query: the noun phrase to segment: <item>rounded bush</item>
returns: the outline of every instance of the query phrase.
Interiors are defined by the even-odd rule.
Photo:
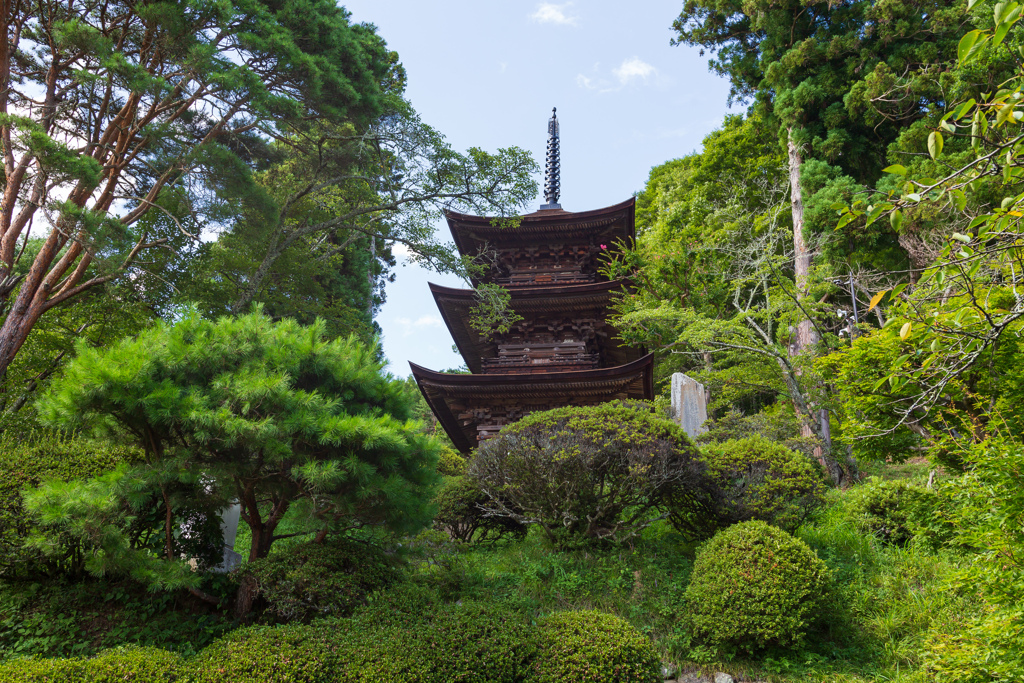
[[[923,522],[927,512],[938,503],[938,496],[928,489],[906,482],[873,479],[847,492],[850,509],[857,518],[861,529],[881,540],[899,546],[904,546],[915,536],[917,527]]]
[[[685,496],[704,489],[705,484],[696,449],[678,425],[655,415],[647,403],[622,401],[587,407],[568,407],[530,414],[479,447],[469,470],[491,500],[490,506],[517,521],[542,525],[552,540],[559,542],[565,537],[622,541],[637,535],[655,516],[649,513],[660,505],[663,497],[674,490]]]
[[[28,659],[11,661],[0,665],[0,679],[6,683],[120,683],[124,682],[153,683],[176,681],[183,661],[179,655],[157,648],[131,645],[105,650],[90,659],[77,658],[61,659]]]
[[[466,460],[458,453],[452,449],[445,447],[440,450],[437,468],[437,472],[442,475],[448,477],[457,477],[466,474],[467,465]]]
[[[595,611],[558,612],[541,620],[538,642],[539,650],[529,679],[530,683],[661,683],[660,661],[651,641],[618,616]]]
[[[516,683],[522,679],[536,653],[535,631],[520,614],[498,609],[493,604],[467,603],[446,605],[433,614],[425,628],[408,633],[407,655],[424,671],[423,683],[447,683],[453,681],[478,681],[490,683]]]
[[[487,515],[482,506],[489,504],[490,499],[473,479],[468,477],[450,477],[444,482],[435,496],[435,501],[438,511],[434,519],[434,528],[447,533],[452,539],[467,542],[482,542],[496,540],[508,535],[520,539],[526,536],[527,526],[509,516]]]
[[[370,593],[383,588],[401,578],[394,561],[378,548],[348,539],[338,537],[326,540],[322,543],[309,542],[247,565],[244,571],[255,577],[259,594],[268,602],[267,611],[280,621],[307,621],[316,617],[350,615],[358,605],[363,604]]]
[[[697,639],[716,647],[739,647],[750,652],[771,645],[787,646],[799,643],[816,617],[827,591],[828,571],[825,565],[807,545],[784,531],[760,521],[750,521],[734,525],[719,533],[699,548],[686,595],[691,632]]]
[[[714,489],[714,506],[695,509],[688,501],[678,502],[669,498],[670,520],[679,531],[690,538],[708,538],[717,531],[737,522],[752,520],[761,520],[788,531],[794,531],[824,500],[826,482],[818,465],[806,456],[761,436],[753,436],[704,446],[700,456]]]

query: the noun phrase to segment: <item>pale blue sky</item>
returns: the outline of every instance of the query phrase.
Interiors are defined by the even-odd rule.
[[[642,189],[651,167],[697,150],[704,135],[719,126],[726,112],[727,82],[707,71],[707,60],[694,49],[670,46],[671,24],[682,8],[681,0],[637,0],[631,4],[602,0],[549,3],[515,0],[470,1],[466,0],[347,0],[354,21],[373,23],[392,49],[397,51],[408,73],[407,96],[424,121],[443,133],[456,150],[476,146],[489,150],[515,145],[530,150],[542,165],[546,138],[546,123],[552,107],[557,105],[561,131],[562,207],[569,211],[583,211],[619,203]],[[427,281],[461,287],[458,279],[432,274],[413,266],[399,267],[378,320],[384,331],[384,350],[394,374],[409,375],[408,360],[438,371],[461,364],[427,287]],[[542,198],[538,197],[526,210],[535,211]]]

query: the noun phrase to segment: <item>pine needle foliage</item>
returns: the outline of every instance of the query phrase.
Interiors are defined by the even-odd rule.
[[[246,316],[205,320],[192,310],[176,325],[163,324],[103,349],[80,348],[65,377],[38,403],[42,418],[51,424],[103,432],[115,428],[129,435],[145,453],[144,478],[163,492],[169,479],[200,477],[204,495],[241,503],[241,518],[252,530],[251,560],[267,556],[284,513],[300,499],[311,530],[329,532],[370,525],[398,532],[413,531],[430,522],[438,446],[411,417],[411,405],[400,383],[384,372],[374,350],[355,339],[328,339],[322,320],[305,327],[291,320],[273,321],[258,310]]]

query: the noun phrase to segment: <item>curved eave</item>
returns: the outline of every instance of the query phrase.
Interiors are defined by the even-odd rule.
[[[633,362],[616,367],[537,374],[476,375],[439,373],[410,362],[411,369],[423,396],[456,447],[463,452],[468,452],[477,445],[470,435],[475,432],[475,421],[461,426],[450,405],[453,401],[470,399],[480,406],[486,406],[489,401],[517,398],[546,399],[572,397],[590,397],[592,403],[609,399],[628,385],[639,385],[639,390],[629,390],[629,398],[653,399],[653,354],[648,354]],[[578,404],[569,398],[564,405]]]
[[[512,309],[524,317],[541,314],[569,313],[575,311],[596,310],[603,311],[609,304],[614,293],[623,290],[627,284],[626,279],[605,282],[545,287],[533,287],[510,290]],[[429,283],[430,289],[443,320],[468,367],[473,373],[479,373],[482,368],[481,358],[492,358],[497,356],[497,346],[494,341],[485,339],[469,325],[469,314],[475,303],[474,290],[446,287]],[[602,348],[612,362],[628,363],[643,352],[614,343],[615,330],[608,325],[609,333],[607,345]]]
[[[631,243],[635,236],[635,197],[612,206],[583,212],[549,211],[540,211],[520,217],[520,224],[515,228],[503,228],[491,225],[494,217],[470,215],[449,211],[445,214],[453,239],[461,254],[474,256],[481,244],[500,245],[534,245],[540,241],[547,242],[565,240],[596,239],[600,237],[611,242],[618,238]]]

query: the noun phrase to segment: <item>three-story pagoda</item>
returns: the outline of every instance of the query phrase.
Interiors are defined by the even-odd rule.
[[[447,221],[460,254],[489,254],[487,272],[472,284],[493,283],[509,290],[512,309],[522,318],[505,334],[485,337],[468,323],[476,301],[474,290],[430,285],[432,294],[457,347],[472,374],[438,373],[410,363],[414,376],[428,404],[456,447],[464,453],[530,412],[569,405],[592,405],[616,399],[653,397],[653,356],[623,345],[606,317],[614,295],[627,285],[623,280],[610,281],[599,273],[599,258],[634,240],[634,199],[593,211],[567,212],[559,204],[559,129],[555,114],[549,122],[544,204],[539,211],[523,216],[517,228],[496,227],[492,218],[448,212]]]

